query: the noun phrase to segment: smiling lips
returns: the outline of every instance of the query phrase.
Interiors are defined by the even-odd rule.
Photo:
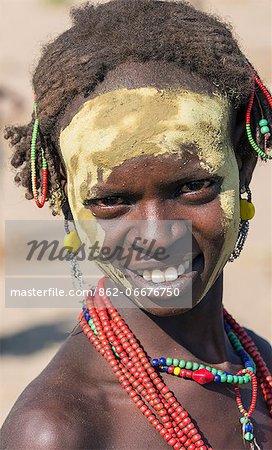
[[[181,264],[177,267],[172,266],[168,267],[164,270],[156,269],[151,270],[137,271],[138,275],[142,276],[146,281],[151,281],[154,283],[161,283],[167,281],[174,281],[188,269],[190,264],[188,260],[183,264]]]
[[[159,268],[139,270],[135,270],[134,268],[133,272],[142,277],[144,280],[153,282],[154,283],[162,283],[177,280],[179,276],[183,275],[186,272],[188,272],[192,264],[192,257],[184,259],[183,263],[178,265],[174,265],[164,268],[166,269]]]

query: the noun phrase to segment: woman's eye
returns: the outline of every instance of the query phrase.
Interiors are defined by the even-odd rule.
[[[111,195],[113,196],[102,197],[104,198],[87,199],[83,202],[83,206],[91,211],[97,218],[104,219],[111,219],[123,214],[127,212],[128,208],[131,204],[130,200],[124,197],[117,196]]]
[[[124,198],[115,196],[110,196],[108,197],[95,199],[85,200],[83,204],[84,204],[85,207],[97,206],[100,207],[110,207],[123,205],[127,204],[126,200]]]
[[[197,181],[193,181],[182,186],[182,192],[200,191],[201,190],[211,186],[212,182],[214,182],[214,180],[201,180]]]
[[[216,184],[216,180],[214,179],[208,179],[206,180],[197,180],[186,183],[179,187],[175,194],[177,196],[181,195],[182,194],[192,194],[203,193],[207,191],[211,188]]]

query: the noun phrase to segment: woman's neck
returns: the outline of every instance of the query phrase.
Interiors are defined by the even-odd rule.
[[[134,334],[139,340],[147,352],[151,357],[170,356],[189,360],[193,358],[211,364],[219,364],[228,361],[236,363],[237,359],[233,353],[232,347],[224,330],[222,298],[223,282],[223,275],[220,276],[200,303],[190,310],[182,314],[173,316],[161,317],[150,314],[131,304],[124,308],[118,308],[119,312]]]

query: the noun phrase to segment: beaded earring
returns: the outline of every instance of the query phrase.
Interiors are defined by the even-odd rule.
[[[259,104],[262,116],[262,118],[259,122],[260,132],[264,138],[264,149],[262,150],[257,144],[254,139],[252,135],[251,128],[251,114],[253,106],[254,101],[254,97],[258,98],[255,92],[255,85],[257,85],[264,95],[272,111],[272,97],[256,74],[254,74],[254,82],[250,98],[248,107],[246,113],[246,131],[249,142],[252,147],[260,156],[264,160],[272,159],[272,154],[267,153],[272,150],[267,148],[267,142],[271,134],[268,126],[268,122],[264,116],[260,103]]]
[[[80,289],[82,292],[84,283],[82,273],[80,269],[79,264],[77,260],[77,253],[80,248],[82,244],[78,235],[76,228],[70,231],[69,227],[69,223],[68,219],[64,219],[64,226],[66,234],[63,243],[63,247],[68,250],[69,255],[70,269],[72,277],[73,286],[75,290]],[[75,279],[79,285],[77,287],[75,284]]]
[[[37,186],[36,160],[36,152],[37,148],[36,147],[39,131],[39,121],[37,111],[37,98],[35,94],[34,99],[34,103],[33,107],[34,111],[34,123],[32,135],[30,155],[31,165],[31,177],[32,193],[37,206],[41,209],[44,205],[46,200],[47,194],[48,171],[47,167],[47,163],[44,152],[44,149],[40,145],[40,149],[42,160],[42,183],[41,196],[41,200],[39,200],[39,196]]]
[[[241,194],[247,193],[247,199],[241,198],[240,201],[240,217],[239,232],[237,241],[234,249],[230,256],[228,262],[232,262],[239,257],[242,250],[248,234],[249,228],[249,221],[254,217],[255,213],[255,208],[252,202],[252,197],[251,192],[249,187],[244,187],[240,189]]]

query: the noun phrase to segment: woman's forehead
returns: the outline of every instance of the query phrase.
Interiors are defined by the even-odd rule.
[[[182,89],[160,89],[153,87],[142,87],[134,89],[121,88],[111,91],[86,101],[67,127],[60,133],[60,147],[65,163],[69,166],[76,157],[91,166],[103,168],[104,173],[110,174],[112,169],[128,159],[144,155],[181,155],[182,147],[195,146],[201,162],[209,167],[210,171],[216,171],[222,164],[226,148],[230,143],[230,106],[226,98],[217,94],[209,95]]]
[[[161,90],[169,90],[182,89],[211,95],[218,90],[208,81],[194,73],[190,73],[179,67],[174,62],[152,61],[141,62],[137,61],[127,61],[120,64],[113,69],[109,70],[102,82],[98,83],[87,98],[80,94],[74,98],[68,106],[57,127],[58,134],[70,123],[73,117],[79,110],[86,101],[94,98],[99,97],[103,94],[125,88],[129,90],[145,87],[155,87]]]

